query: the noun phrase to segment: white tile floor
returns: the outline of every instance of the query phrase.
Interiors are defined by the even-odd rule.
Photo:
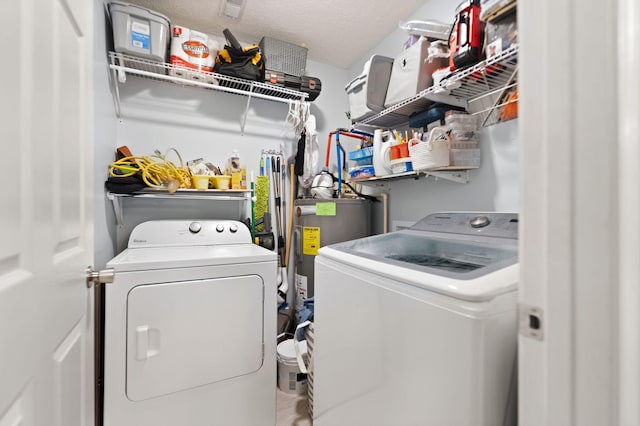
[[[278,389],[277,390],[277,419],[276,426],[311,426],[312,422],[308,413],[308,401],[306,395],[300,395],[285,393]]]

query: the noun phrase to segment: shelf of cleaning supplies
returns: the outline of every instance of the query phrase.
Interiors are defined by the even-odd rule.
[[[120,198],[127,198],[158,199],[179,200],[193,200],[216,201],[247,201],[251,199],[251,190],[247,189],[237,190],[219,190],[211,189],[207,190],[187,189],[179,189],[171,194],[168,190],[148,188],[140,191],[128,194],[123,194],[107,192],[107,197],[112,203],[116,219],[117,225],[123,225],[123,208]]]
[[[172,82],[183,86],[196,87],[207,90],[234,94],[247,97],[247,103],[241,125],[243,134],[247,114],[251,100],[255,98],[276,102],[290,104],[295,101],[305,102],[310,94],[270,84],[237,78],[215,73],[195,71],[165,63],[156,62],[114,52],[109,52],[110,63],[109,67],[113,72],[114,92],[114,99],[117,116],[121,118],[119,84],[125,84],[129,75],[155,80]]]
[[[356,179],[350,179],[349,182],[353,183],[371,185],[379,185],[391,180],[408,179],[418,179],[421,177],[425,177],[432,176],[437,179],[442,179],[460,183],[468,183],[469,181],[468,170],[476,169],[479,167],[457,166],[449,166],[427,171],[413,171],[387,175]]]
[[[411,97],[368,118],[353,124],[356,128],[370,128],[381,127],[385,128],[400,127],[408,124],[409,118],[412,114],[426,110],[434,102],[439,102],[455,106],[463,107],[472,113],[481,116],[481,122],[486,126],[501,120],[499,112],[504,106],[517,102],[517,99],[505,100],[504,94],[511,89],[517,87],[517,63],[518,45],[514,45],[500,54],[472,66],[456,72],[444,79],[438,84],[430,87]]]

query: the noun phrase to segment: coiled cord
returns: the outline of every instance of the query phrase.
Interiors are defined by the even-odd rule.
[[[109,175],[115,177],[128,177],[139,173],[147,186],[160,189],[168,189],[170,193],[180,188],[190,188],[191,184],[190,173],[185,167],[181,156],[175,148],[169,148],[163,156],[159,152],[146,156],[128,156],[111,163],[109,169]],[[180,163],[179,167],[167,159],[167,155],[172,151],[177,155]]]

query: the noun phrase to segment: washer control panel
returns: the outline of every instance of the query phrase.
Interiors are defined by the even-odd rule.
[[[474,228],[482,228],[489,225],[492,221],[486,216],[476,216],[470,220],[470,225]]]
[[[202,220],[196,221],[174,220],[159,220],[141,223],[134,228],[130,236],[128,244],[128,248],[145,247],[158,247],[204,245],[245,244],[252,244],[251,233],[247,226],[241,222],[229,220]]]
[[[514,213],[482,212],[477,213],[471,212],[442,212],[428,215],[413,225],[410,229],[422,231],[451,233],[469,235],[476,235],[480,234],[485,236],[517,239],[518,235],[518,215]]]

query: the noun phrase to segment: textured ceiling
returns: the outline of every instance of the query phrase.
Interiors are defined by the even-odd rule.
[[[308,47],[308,59],[346,69],[387,36],[423,4],[424,0],[248,0],[239,22],[219,15],[222,0],[124,0],[130,3],[142,6],[166,15],[172,23],[213,35],[222,37],[222,30],[227,28],[244,44],[257,43],[264,35],[299,45]]]

